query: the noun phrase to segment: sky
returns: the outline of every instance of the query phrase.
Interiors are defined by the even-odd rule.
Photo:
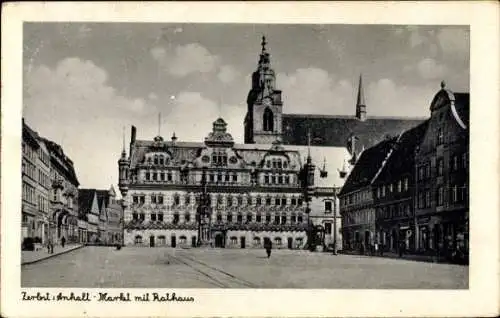
[[[212,128],[212,122],[221,116],[228,124],[228,130],[237,142],[243,142],[243,121],[246,111],[246,99],[250,85],[250,75],[256,69],[262,36],[266,35],[272,66],[277,75],[276,86],[283,91],[284,113],[340,115],[354,115],[359,75],[363,76],[368,116],[429,117],[429,103],[440,87],[440,81],[445,80],[447,88],[457,92],[469,92],[469,28],[464,26],[328,25],[196,24],[118,23],[25,23],[23,43],[23,115],[27,123],[40,134],[60,144],[73,162],[82,188],[106,188],[118,181],[118,160],[122,149],[124,129],[127,146],[130,139],[130,125],[136,125],[139,139],[151,140],[159,133],[168,140],[174,132],[181,141],[203,141]]]

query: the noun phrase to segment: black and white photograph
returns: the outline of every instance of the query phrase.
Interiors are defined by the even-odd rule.
[[[22,286],[35,287],[320,288],[468,288],[469,116],[469,30],[467,26],[185,24],[25,23],[24,28],[23,135]]]
[[[21,117],[19,139],[22,194],[18,218],[20,287],[24,298],[41,297],[37,291],[47,289],[169,289],[183,292],[165,295],[167,301],[194,302],[188,290],[313,290],[375,290],[466,291],[470,289],[472,239],[470,220],[471,184],[471,86],[471,28],[469,24],[390,24],[217,22],[61,21],[26,21],[22,22]],[[126,293],[113,293],[98,300],[126,301]],[[97,297],[80,292],[77,297]]]

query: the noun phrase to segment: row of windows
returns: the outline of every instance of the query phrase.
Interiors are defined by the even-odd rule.
[[[386,207],[384,207],[377,209],[376,214],[377,214],[377,218],[392,218],[410,216],[411,212],[411,208],[409,204],[396,204]]]
[[[173,181],[173,173],[171,172],[146,172],[145,175],[145,180],[150,181],[169,181],[169,182]]]
[[[48,213],[49,211],[49,200],[44,197],[40,195],[38,195],[37,204],[38,202],[38,210],[44,213]]]
[[[450,159],[449,167],[451,171],[458,171],[461,169],[466,169],[468,165],[467,153],[463,153],[459,155],[453,155]],[[418,169],[418,179],[419,181],[427,179],[431,177],[431,167],[430,163],[422,164]],[[443,176],[446,168],[444,158],[441,157],[436,159],[436,170],[437,176]]]
[[[394,192],[399,193],[408,191],[409,186],[409,182],[407,177],[402,180],[398,180],[397,182],[388,184],[389,185],[383,185],[377,188],[375,194],[376,198],[382,198],[386,196],[388,194],[390,194]]]
[[[44,187],[48,189],[49,187],[50,189],[50,179],[48,175],[43,171],[42,170],[38,170],[38,180],[39,184],[40,184]]]
[[[238,177],[236,173],[232,174],[227,173],[223,174],[222,172],[218,172],[217,174],[213,173],[209,173],[208,177],[208,181],[211,182],[236,182],[238,181]]]
[[[38,155],[39,159],[47,166],[49,166],[50,162],[50,158],[49,154],[45,152],[43,148],[39,148]]]
[[[289,203],[293,206],[300,206],[304,203],[301,197],[297,198],[293,197],[289,200],[285,197],[275,197],[274,200],[270,197],[265,198],[265,205],[273,205],[273,201],[275,206],[284,206]],[[244,196],[227,196],[225,202],[226,206],[243,206],[244,200]],[[246,196],[246,200],[247,206],[251,205],[255,202],[255,205],[260,206],[263,202],[263,198],[259,196],[255,197],[255,200],[250,196]],[[151,204],[164,204],[164,195],[152,194],[150,197]],[[133,204],[146,204],[146,195],[132,195],[132,200]],[[220,195],[214,198],[217,206],[224,206],[224,197]],[[178,193],[173,196],[173,205],[177,206],[181,204],[181,197]],[[192,203],[191,195],[184,195],[184,205],[187,206]],[[326,200],[325,205],[325,210],[331,212],[332,208],[332,202]],[[198,201],[199,197],[196,197],[196,201]]]
[[[466,200],[467,192],[467,187],[464,185],[460,186],[456,185],[452,185],[446,192],[446,188],[442,186],[439,186],[436,191],[436,206],[443,206],[445,203],[445,197],[448,192],[449,198],[449,202],[454,203],[464,202]],[[419,193],[418,198],[418,208],[426,208],[431,207],[431,191],[427,189]]]
[[[358,192],[350,194],[344,198],[343,199],[343,205],[354,204],[359,203],[365,201],[369,199],[369,193],[366,191],[360,191],[362,192]]]
[[[34,180],[37,180],[36,177],[37,168],[36,168],[35,164],[32,163],[28,161],[23,160],[22,163],[22,173],[27,176]]]
[[[255,223],[261,223],[265,220],[265,224],[270,224],[272,219],[270,212],[264,216],[260,213],[255,215]],[[226,214],[226,223],[232,223],[235,221],[239,224],[243,224],[244,220],[243,214],[236,214],[236,220],[233,219],[233,214]],[[274,215],[274,220],[273,224],[279,225],[280,224],[287,224],[288,218],[286,214],[280,215]],[[293,214],[290,217],[289,221],[291,224],[302,223],[304,222],[304,218],[301,214],[297,215]],[[164,213],[150,213],[150,220],[155,221],[164,222]],[[145,213],[136,213],[132,213],[132,217],[134,221],[145,221]],[[195,220],[192,218],[190,213],[185,213],[183,219],[185,224]],[[172,223],[177,225],[180,221],[180,213],[174,213]],[[247,214],[245,218],[246,223],[250,223],[254,220],[252,214]],[[220,213],[216,215],[216,223],[223,223],[223,217]]]
[[[22,187],[22,198],[23,200],[33,204],[36,204],[36,201],[35,188],[28,184],[23,182]]]
[[[32,147],[23,142],[22,145],[22,150],[23,156],[32,161],[35,162],[37,153]]]
[[[289,175],[264,175],[264,184],[290,184],[290,181],[291,179]]]
[[[150,156],[146,158],[146,163],[150,165],[152,164],[157,165],[168,165],[170,161],[170,159],[168,156],[164,155],[153,155],[155,156]]]
[[[270,160],[267,160],[266,162],[266,166],[267,168],[280,169],[287,169],[288,167],[289,166],[287,161],[286,160],[278,159],[274,159]]]
[[[371,211],[367,210],[361,210],[359,211],[354,211],[347,213],[344,214],[343,219],[343,224],[347,225],[356,224],[362,224],[371,223],[375,221],[374,219],[374,215]]]

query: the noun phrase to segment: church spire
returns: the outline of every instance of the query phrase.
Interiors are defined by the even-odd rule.
[[[360,120],[361,121],[365,121],[366,119],[366,106],[364,92],[362,77],[362,74],[360,74],[359,81],[358,91],[356,107],[356,118]]]
[[[262,48],[262,54],[265,54],[266,52],[266,44],[267,46],[266,37],[264,36],[262,36],[262,40],[261,44]]]

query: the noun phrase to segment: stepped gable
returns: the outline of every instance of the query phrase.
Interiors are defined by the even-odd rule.
[[[361,188],[370,184],[381,168],[384,162],[393,148],[399,137],[393,137],[385,140],[368,149],[364,150],[348,177],[339,194],[339,195],[343,195]]]
[[[363,147],[368,148],[384,140],[388,134],[390,136],[395,136],[422,123],[426,119],[420,118],[373,117],[375,116],[367,117],[363,122],[353,116],[304,115],[302,114],[283,114],[283,135],[284,143],[295,145],[307,145],[307,133],[310,129],[312,136],[312,144],[318,146],[325,146],[344,147],[348,144],[348,139],[353,135],[358,138],[356,150],[358,151]]]

